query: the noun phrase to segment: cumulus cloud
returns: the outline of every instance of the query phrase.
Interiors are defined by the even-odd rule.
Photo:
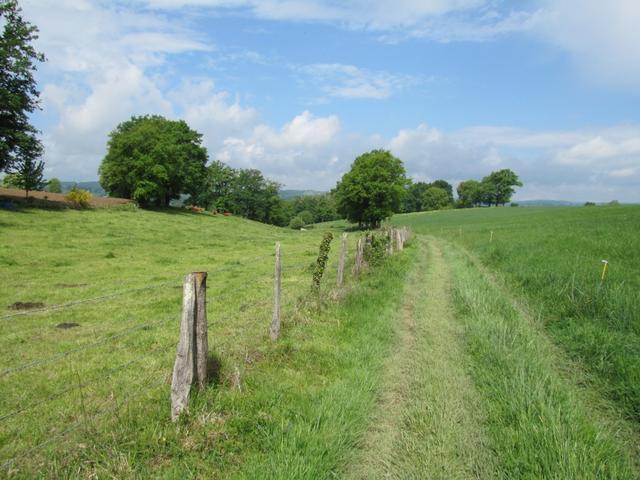
[[[614,197],[624,201],[639,201],[637,187],[640,182],[640,126],[624,126],[595,130],[557,131],[543,132],[492,126],[480,126],[447,132],[425,125],[420,125],[414,129],[400,131],[386,146],[404,161],[410,174],[421,180],[444,178],[455,184],[462,180],[473,178],[479,179],[493,170],[501,168],[510,168],[517,172],[525,183],[525,188],[519,189],[518,198],[552,198],[572,200],[610,200]]]

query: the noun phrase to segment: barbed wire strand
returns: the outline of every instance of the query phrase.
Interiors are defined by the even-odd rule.
[[[72,354],[87,350],[104,344],[115,339],[123,337],[131,333],[163,323],[175,317],[175,315],[172,315],[150,323],[146,323],[133,326],[114,334],[100,339],[94,342],[89,342],[75,348],[42,359],[36,360],[14,367],[0,371],[0,379],[10,374],[53,362],[66,357]]]
[[[152,354],[162,349],[167,349],[172,345],[162,345],[151,350],[135,358],[105,372],[100,372],[100,376],[84,383],[72,386],[49,395],[45,398],[37,401],[8,413],[0,416],[0,423],[1,423],[10,418],[33,409],[37,407],[60,398],[76,390],[85,388],[98,382],[111,377],[115,374],[134,364],[138,363],[147,358]]]
[[[130,288],[95,297],[75,300],[47,307],[26,310],[0,316],[0,320],[3,320],[16,317],[46,312],[68,308],[78,305],[87,303],[98,302],[104,300],[126,295],[130,293],[138,292],[160,288],[167,286],[179,286],[174,284],[185,276],[181,276],[159,283],[142,287]],[[207,274],[212,274],[235,269],[246,266],[250,266],[249,262],[244,264],[236,264],[230,265],[217,269],[208,271]],[[272,254],[253,258],[248,261],[251,262],[265,258],[273,257]]]

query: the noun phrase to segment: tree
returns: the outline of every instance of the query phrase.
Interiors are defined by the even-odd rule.
[[[15,173],[15,181],[18,187],[19,188],[25,190],[25,197],[27,197],[30,191],[34,191],[42,190],[46,184],[43,177],[44,163],[41,161],[36,161],[35,157],[29,155],[18,160],[17,166],[12,167]]]
[[[62,193],[62,186],[61,182],[58,178],[54,177],[47,182],[46,190],[49,192],[54,193]]]
[[[265,179],[260,171],[255,169],[244,169],[239,170],[232,183],[229,195],[230,208],[232,212],[250,219],[266,223],[270,223],[278,225],[286,225],[287,221],[282,212],[282,202],[278,194],[280,186],[278,183]]]
[[[463,208],[467,208],[475,206],[479,203],[480,187],[480,182],[473,180],[468,180],[460,183],[457,188],[458,200],[458,207]]]
[[[515,190],[513,187],[523,185],[517,175],[511,169],[503,169],[501,170],[492,172],[491,174],[483,178],[482,183],[486,185],[486,191],[490,192],[487,204],[503,205],[509,202]]]
[[[424,194],[422,203],[423,205],[423,210],[438,210],[442,208],[447,207],[450,203],[448,192],[442,188],[432,186],[428,188]]]
[[[183,120],[173,121],[154,115],[148,116],[134,117],[120,124],[110,133],[107,154],[103,160],[99,170],[101,184],[109,195],[132,199],[145,206],[168,206],[170,201],[177,198],[184,193],[196,197],[204,187],[206,176],[207,151],[201,144],[203,135],[191,129]]]
[[[237,171],[220,161],[213,161],[206,169],[206,176],[201,189],[195,195],[191,197],[190,202],[205,208],[211,208],[221,211],[231,211],[230,195],[237,173]]]
[[[44,55],[36,51],[31,43],[38,38],[38,28],[22,19],[21,10],[16,0],[0,0],[0,24],[4,26],[0,40],[0,171],[10,172],[15,167],[22,171],[34,165],[34,160],[42,154],[42,145],[36,136],[38,132],[29,122],[28,115],[39,107],[39,94],[33,74],[36,69],[36,62],[45,61]],[[19,161],[27,162],[16,167]]]
[[[407,190],[404,201],[404,206],[402,210],[405,212],[417,212],[423,210],[423,200],[425,192],[429,189],[429,184],[422,182],[417,182],[410,185]]]
[[[335,188],[335,195],[338,212],[350,221],[372,228],[377,228],[382,220],[389,217],[399,208],[405,192],[405,187],[408,182],[402,162],[388,151],[382,150],[373,150],[356,158],[349,172],[344,175]]]
[[[430,184],[431,187],[435,187],[443,189],[447,194],[449,200],[448,203],[453,205],[454,201],[453,192],[453,186],[445,180],[439,179],[437,180],[436,180]]]

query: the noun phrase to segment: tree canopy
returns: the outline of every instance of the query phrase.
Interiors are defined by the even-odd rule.
[[[444,189],[436,186],[430,186],[424,193],[422,201],[422,210],[438,210],[451,205],[448,192]]]
[[[34,160],[42,154],[42,144],[36,136],[38,132],[29,122],[28,115],[38,108],[39,94],[34,77],[37,62],[45,61],[44,55],[36,51],[31,43],[38,38],[38,29],[22,18],[21,10],[16,0],[0,0],[0,23],[3,29],[0,38],[0,170],[9,172],[16,168],[23,171],[29,170]]]
[[[522,186],[522,183],[516,174],[510,169],[504,169],[490,173],[481,180],[483,181],[467,180],[460,183],[457,188],[458,198],[458,207],[465,208],[481,205],[498,205],[510,202],[515,186]]]
[[[405,192],[405,187],[408,183],[402,161],[385,150],[373,150],[356,158],[349,172],[344,175],[335,188],[335,196],[338,212],[350,221],[355,222],[362,226],[377,228],[382,220],[391,216],[394,211],[398,211]]]
[[[168,206],[170,201],[178,198],[183,193],[197,196],[204,188],[206,173],[207,151],[202,145],[202,135],[191,129],[183,120],[173,121],[155,115],[149,116],[133,117],[117,126],[110,134],[107,155],[103,160],[99,170],[101,186],[112,196],[134,199],[142,205],[155,206]]]
[[[515,191],[513,187],[523,185],[517,175],[511,169],[503,169],[501,170],[492,172],[491,174],[483,178],[482,182],[489,187],[486,189],[490,192],[491,198],[491,203],[498,205],[503,205],[510,202],[512,196]]]

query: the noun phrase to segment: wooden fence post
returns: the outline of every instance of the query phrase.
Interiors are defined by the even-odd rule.
[[[208,331],[206,315],[206,272],[198,272],[186,275],[183,284],[183,298],[179,340],[172,378],[171,393],[171,418],[175,421],[182,412],[188,409],[190,394],[193,383],[197,381],[201,389],[206,381],[206,367],[208,351]]]
[[[206,385],[207,379],[208,343],[208,328],[206,306],[206,288],[207,272],[194,272],[195,280],[196,311],[195,320],[195,329],[196,381],[199,389],[203,389]]]
[[[280,242],[276,242],[275,253],[275,264],[274,287],[274,307],[272,320],[270,328],[270,336],[272,340],[276,340],[279,336],[280,332],[280,306],[281,284],[281,265]]]
[[[343,233],[342,235],[341,250],[338,267],[337,280],[337,287],[341,287],[343,283],[344,273],[344,268],[346,259],[347,249],[347,233]]]
[[[388,249],[387,251],[388,255],[393,255],[394,251],[393,238],[394,231],[393,227],[389,227],[386,232],[386,233],[388,240]]]

